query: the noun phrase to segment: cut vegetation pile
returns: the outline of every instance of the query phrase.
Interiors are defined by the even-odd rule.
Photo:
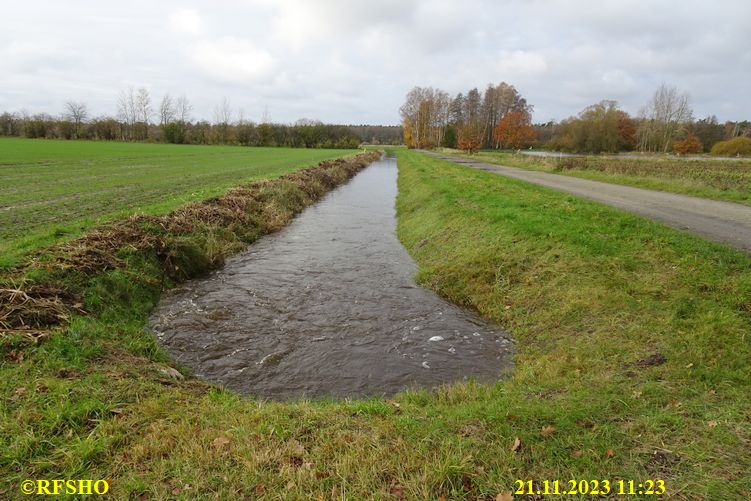
[[[325,193],[347,180],[379,156],[379,152],[367,152],[348,158],[321,162],[318,167],[295,172],[274,180],[262,180],[232,189],[222,196],[191,204],[165,215],[139,215],[105,224],[74,240],[38,251],[29,262],[0,279],[6,285],[0,288],[0,328],[7,332],[45,329],[65,323],[73,313],[84,313],[85,287],[92,276],[115,270],[127,270],[133,256],[155,258],[163,270],[162,280],[180,281],[221,265],[225,256],[240,249],[260,236],[280,229],[305,207],[315,202]]]

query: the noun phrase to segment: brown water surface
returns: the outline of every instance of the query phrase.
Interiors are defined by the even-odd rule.
[[[165,294],[149,325],[168,352],[200,377],[243,393],[277,399],[304,397],[348,397],[392,394],[412,386],[430,387],[471,377],[480,381],[494,381],[511,365],[512,339],[494,325],[414,284],[416,266],[395,236],[396,159],[385,157],[361,172],[347,184],[336,189],[278,233],[261,238],[244,252],[229,259],[222,269]]]

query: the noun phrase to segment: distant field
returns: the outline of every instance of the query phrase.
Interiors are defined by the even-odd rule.
[[[137,212],[152,213],[165,212],[191,201],[211,197],[238,183],[252,179],[276,177],[330,158],[351,154],[354,150],[339,150],[146,144],[134,143],[36,140],[5,138],[0,140],[0,268],[13,263],[23,252],[59,239],[76,235],[97,221]]]
[[[619,158],[590,156],[557,158],[553,157],[535,157],[503,152],[484,151],[473,155],[474,159],[497,164],[554,173],[613,183],[684,194],[751,205],[751,160],[723,160],[712,158],[704,160],[692,158],[691,160],[672,157],[660,158]],[[444,150],[445,153],[461,155],[457,150]]]

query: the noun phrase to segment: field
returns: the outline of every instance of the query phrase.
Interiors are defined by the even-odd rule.
[[[716,159],[690,160],[673,157],[657,158],[619,158],[590,156],[557,158],[553,157],[536,157],[496,151],[482,151],[471,156],[476,160],[503,165],[578,177],[600,181],[683,194],[751,205],[751,160],[722,160]],[[461,155],[460,151],[445,149],[445,153]]]
[[[513,376],[494,385],[454,384],[435,391],[409,391],[390,399],[274,403],[243,397],[164,370],[171,363],[143,326],[158,296],[165,271],[150,253],[127,253],[128,268],[104,271],[92,277],[65,276],[79,284],[86,308],[97,315],[74,316],[70,325],[36,344],[15,336],[1,340],[5,357],[0,364],[0,391],[5,403],[0,412],[0,480],[0,496],[16,498],[20,482],[27,478],[108,478],[114,498],[228,498],[489,499],[516,489],[517,480],[560,480],[567,489],[571,480],[664,480],[668,497],[680,499],[749,499],[751,480],[751,370],[747,361],[751,358],[751,259],[746,255],[620,211],[560,193],[402,150],[399,159],[398,233],[401,240],[419,264],[419,282],[499,323],[519,341]],[[282,185],[270,197],[282,209],[302,194]],[[57,273],[41,267],[28,278],[63,281]],[[196,227],[195,231],[228,238],[225,230]],[[216,245],[195,246],[192,260]]]
[[[336,150],[215,146],[165,145],[134,143],[36,140],[1,138],[0,143],[0,262],[0,268],[9,266],[17,261],[21,253],[61,239],[76,236],[97,222],[134,213],[163,213],[192,201],[204,199],[220,194],[229,187],[251,179],[272,178],[316,163],[321,160],[351,154],[353,150]]]

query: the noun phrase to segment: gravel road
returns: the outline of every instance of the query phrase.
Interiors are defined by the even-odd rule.
[[[566,192],[642,215],[664,223],[669,226],[694,233],[732,246],[751,254],[751,207],[739,204],[712,200],[659,191],[650,190],[559,175],[491,164],[433,153],[427,153],[433,156],[459,164]]]

